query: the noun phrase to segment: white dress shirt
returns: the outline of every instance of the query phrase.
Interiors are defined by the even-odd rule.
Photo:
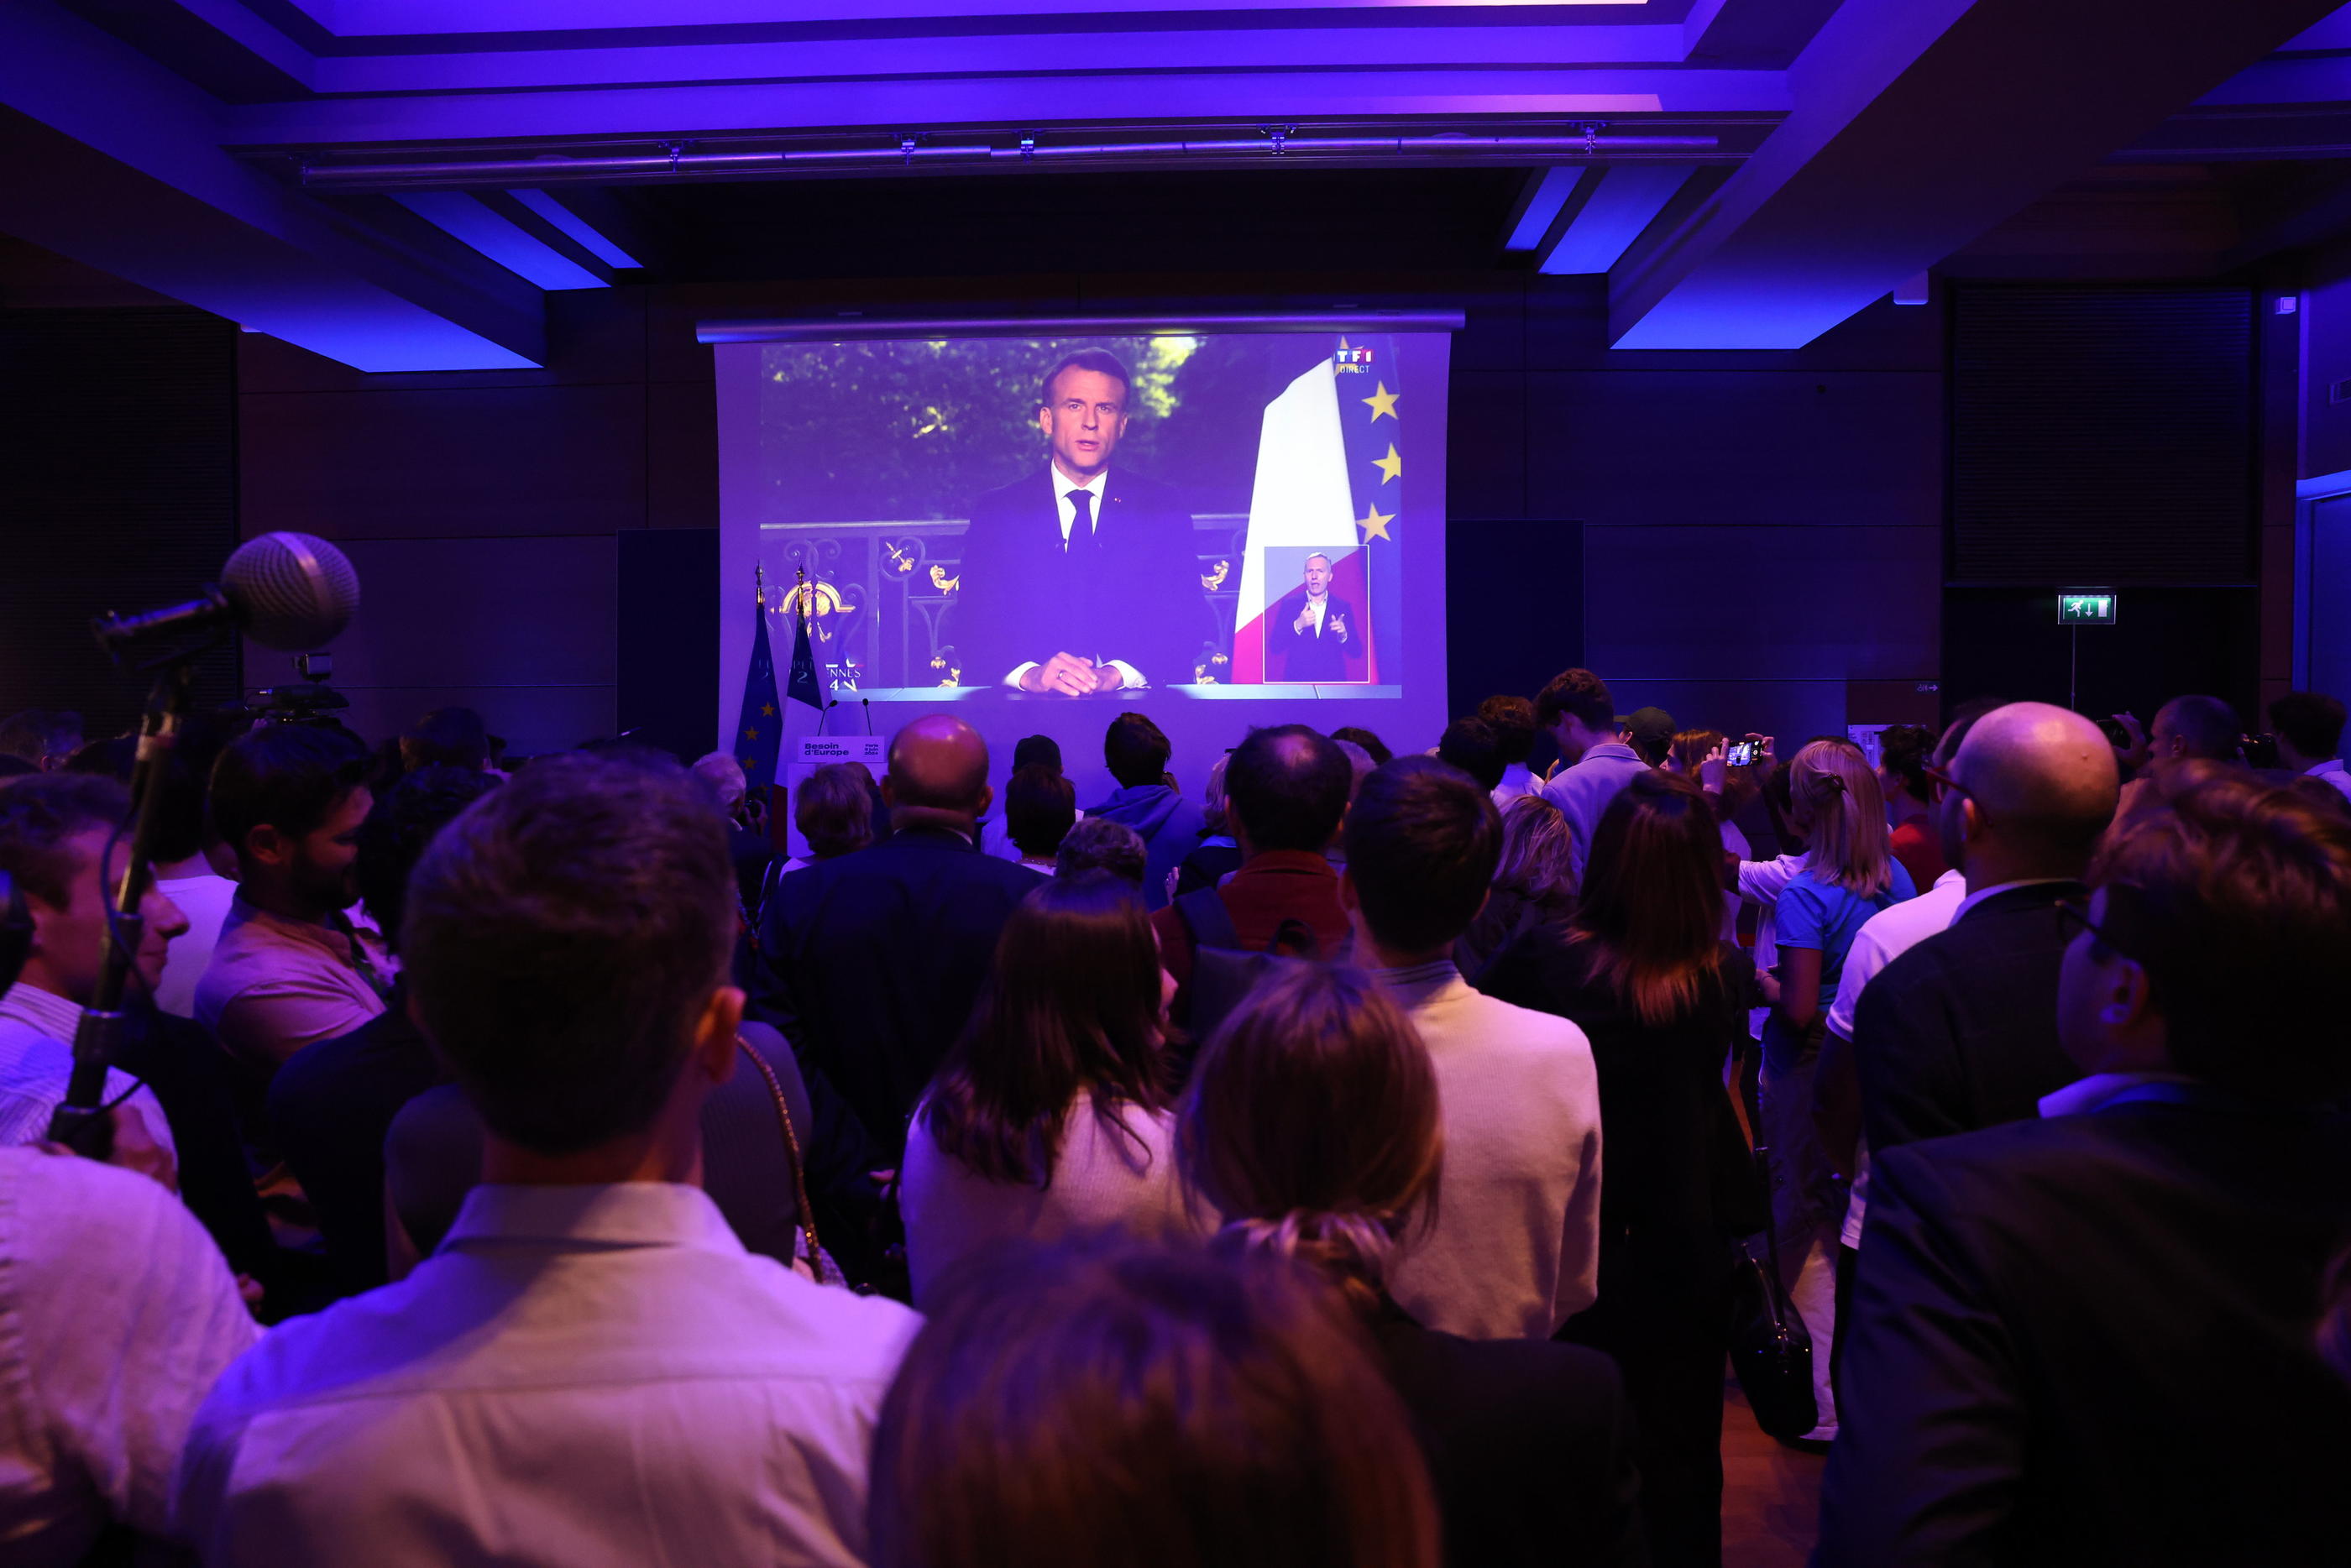
[[[1082,483],[1069,479],[1057,465],[1049,465],[1064,551],[1068,550],[1076,518],[1076,504],[1072,497],[1082,491],[1090,496],[1090,517],[1097,535],[1102,525],[1103,503],[1107,498],[1107,467],[1100,471],[1091,479]],[[1132,664],[1115,659],[1102,661],[1120,671],[1126,687],[1147,685],[1144,676]],[[1015,667],[1005,678],[1003,684],[1017,687],[1025,674],[1038,665],[1033,659]],[[1094,650],[1061,649],[1089,658],[1096,657]]]
[[[167,1533],[173,1476],[193,1416],[223,1368],[253,1344],[258,1333],[212,1239],[168,1190],[142,1175],[79,1158],[30,1148],[0,1149],[0,1560],[17,1568],[61,1568],[78,1562],[110,1521],[155,1538]]]
[[[340,1568],[405,1568],[421,1563],[535,1568],[773,1563],[848,1565],[864,1561],[866,1469],[879,1405],[920,1319],[897,1303],[822,1286],[744,1250],[706,1195],[694,1187],[641,1181],[600,1187],[477,1186],[439,1251],[405,1280],[282,1325],[225,1376],[198,1415],[178,1487],[179,1522],[212,1568],[335,1563]]]
[[[1375,977],[1403,1008],[1428,1050],[1437,1082],[1447,1157],[1435,1224],[1410,1242],[1390,1277],[1395,1300],[1425,1326],[1468,1337],[1545,1339],[1595,1299],[1603,1142],[1596,1071],[1587,1037],[1565,1018],[1510,1005],[1470,989],[1449,960],[1405,970],[1376,971]]]
[[[2321,778],[2346,795],[2351,797],[2351,771],[2347,771],[2345,760],[2338,757],[2316,763],[2305,771],[2307,775]]]
[[[163,1012],[192,1020],[195,1015],[195,992],[225,926],[238,884],[227,878],[207,872],[191,877],[158,878],[155,886],[187,919],[190,929],[170,940],[166,962],[155,990],[154,1004]]]
[[[1928,891],[1914,898],[1900,901],[1875,914],[1858,929],[1847,952],[1835,997],[1827,1014],[1826,1030],[1849,1042],[1853,1039],[1855,1016],[1860,996],[1869,981],[1911,947],[1951,925],[1967,895],[1964,874],[1956,869],[1944,872]],[[1857,1147],[1855,1167],[1841,1236],[1843,1245],[1858,1248],[1864,1232],[1869,1189],[1869,1156],[1865,1139]]]
[[[1525,763],[1506,763],[1501,782],[1490,793],[1498,810],[1506,811],[1516,799],[1541,793],[1541,784]]]
[[[72,1066],[72,1038],[78,1028],[82,1009],[68,1000],[20,981],[0,997],[0,1147],[20,1146],[45,1140],[51,1116],[68,1094]],[[168,1118],[152,1091],[139,1080],[117,1069],[109,1068],[103,1097],[110,1105],[128,1095],[155,1144],[177,1154]]]

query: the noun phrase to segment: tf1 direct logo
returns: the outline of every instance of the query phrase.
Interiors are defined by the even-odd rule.
[[[1343,348],[1335,351],[1333,358],[1335,369],[1342,373],[1358,373],[1372,363],[1374,356],[1372,349]]]

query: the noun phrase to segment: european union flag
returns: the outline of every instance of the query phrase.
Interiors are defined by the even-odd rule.
[[[758,597],[754,647],[747,675],[734,751],[750,785],[773,785],[782,725],[762,591]],[[799,646],[806,646],[803,632]]]
[[[825,701],[812,653],[806,612],[805,596],[796,595],[796,630],[786,693],[789,700],[806,704],[821,719]]]

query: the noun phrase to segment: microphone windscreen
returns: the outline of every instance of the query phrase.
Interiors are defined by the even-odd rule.
[[[248,540],[231,556],[223,571],[222,587],[246,634],[265,647],[291,652],[316,649],[340,635],[360,606],[358,576],[345,554],[325,540],[299,533],[274,532]]]

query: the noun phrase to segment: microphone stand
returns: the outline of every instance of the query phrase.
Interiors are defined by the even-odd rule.
[[[142,722],[131,783],[132,805],[130,856],[108,910],[105,954],[90,1002],[82,1010],[72,1044],[73,1064],[66,1099],[53,1112],[47,1137],[89,1158],[103,1160],[112,1152],[112,1125],[104,1112],[106,1075],[127,1037],[130,1018],[122,1004],[143,934],[141,906],[153,883],[152,864],[163,766],[178,740],[201,645],[173,651],[151,667],[160,669]]]

